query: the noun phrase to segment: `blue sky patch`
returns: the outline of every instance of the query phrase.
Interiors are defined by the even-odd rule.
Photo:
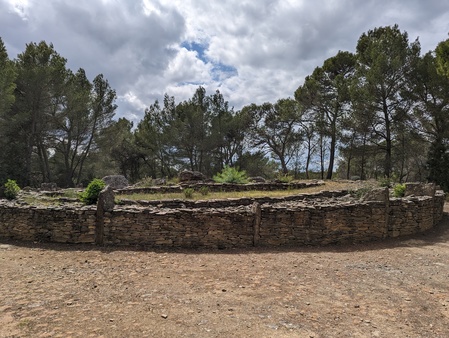
[[[190,51],[195,51],[197,54],[198,59],[199,59],[206,64],[212,64],[212,71],[211,76],[214,81],[222,81],[228,78],[239,75],[235,67],[218,62],[214,62],[207,57],[205,51],[208,49],[209,45],[196,42],[192,41],[188,42],[189,41],[185,41],[181,43],[181,47],[182,47]]]

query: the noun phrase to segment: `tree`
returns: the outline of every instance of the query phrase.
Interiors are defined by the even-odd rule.
[[[413,117],[411,129],[414,133],[419,135],[421,141],[420,144],[428,147],[427,161],[428,179],[441,185],[447,192],[449,189],[449,179],[447,175],[449,168],[449,82],[447,77],[439,71],[438,58],[435,58],[430,52],[418,59],[415,65],[410,87],[409,95],[415,103],[413,111]],[[415,156],[421,155],[421,158],[426,152],[425,150],[416,152],[416,145],[414,151]]]
[[[257,147],[261,150],[269,150],[280,163],[283,174],[288,174],[288,164],[294,152],[295,148],[299,146],[302,136],[299,130],[299,125],[303,112],[299,104],[294,99],[280,99],[275,104],[267,103],[260,105],[253,104],[245,107],[241,110],[250,117],[250,133],[252,146]]]
[[[174,127],[176,131],[174,140],[176,149],[178,150],[178,155],[187,165],[189,169],[202,172],[207,174],[211,174],[210,167],[211,160],[209,156],[212,148],[210,141],[211,116],[209,108],[209,100],[206,95],[206,91],[203,87],[199,87],[195,92],[192,99],[179,103],[176,107],[176,117]]]
[[[144,118],[139,122],[135,134],[135,141],[147,169],[146,174],[154,178],[159,177],[172,177],[175,172],[175,168],[177,164],[176,151],[174,144],[174,140],[176,136],[176,131],[175,101],[174,97],[170,97],[166,94],[164,98],[164,104],[162,108],[157,100],[150,107],[145,110]]]
[[[419,55],[420,51],[420,46],[417,40],[413,43],[409,44],[407,32],[402,33],[396,25],[392,27],[379,27],[362,34],[356,46],[358,64],[356,75],[358,82],[358,96],[359,104],[364,106],[358,112],[370,114],[372,118],[371,127],[371,136],[370,141],[385,153],[384,168],[384,177],[390,177],[393,166],[392,151],[397,131],[404,127],[404,123],[412,103],[403,95],[407,84],[407,79],[412,71],[412,64]]]
[[[68,72],[65,84],[64,95],[61,96],[58,109],[54,113],[52,121],[53,126],[52,135],[55,153],[54,159],[56,170],[61,176],[55,180],[62,186],[71,187],[80,175],[80,166],[82,158],[83,148],[89,129],[89,120],[91,96],[92,86],[83,69],[79,69],[77,73]]]
[[[116,97],[116,92],[110,86],[107,80],[103,78],[103,74],[99,74],[93,80],[87,125],[86,132],[84,135],[84,141],[81,149],[79,152],[79,157],[78,174],[76,180],[77,186],[80,182],[82,177],[81,175],[83,168],[85,162],[92,149],[96,148],[96,141],[101,131],[109,126],[112,122],[117,106],[115,103]]]
[[[125,118],[119,118],[118,120],[113,122],[108,128],[103,129],[97,142],[101,153],[107,156],[102,157],[106,160],[111,168],[111,159],[116,165],[115,170],[118,170],[120,174],[124,175],[130,182],[135,182],[140,178],[142,161],[144,155],[136,144],[135,135],[132,131],[133,125],[134,123]]]
[[[11,107],[15,100],[14,92],[16,85],[15,86],[16,72],[13,62],[9,60],[7,52],[1,37],[0,39],[0,136],[0,183],[5,182],[8,177],[13,177],[11,175],[14,171],[9,160],[14,152],[10,152],[11,148],[12,140],[8,138],[10,126],[8,126],[8,116],[10,113]]]
[[[232,166],[235,164],[236,158],[242,154],[244,146],[244,141],[248,125],[248,121],[243,114],[239,112],[235,113],[232,109],[229,109],[227,100],[225,102],[223,95],[217,90],[214,95],[209,96],[211,115],[210,143],[212,147],[212,153],[215,163],[214,171],[219,171],[227,166]]]
[[[449,39],[446,40],[441,42],[440,42],[436,48],[435,52],[436,54],[436,62],[437,70],[439,74],[444,76],[449,77]]]
[[[322,131],[321,138],[327,135],[330,139],[329,158],[326,179],[331,179],[333,174],[336,150],[339,137],[340,124],[345,114],[349,111],[350,105],[349,85],[355,70],[356,60],[352,53],[339,51],[337,55],[326,60],[322,67],[317,67],[311,76],[307,76],[303,85],[298,88],[295,93],[296,100],[302,104],[306,109],[314,112],[314,119],[317,123],[314,129]],[[321,164],[324,165],[324,148],[321,151]]]
[[[15,148],[19,155],[20,161],[16,161],[15,165],[19,182],[23,185],[29,185],[38,181],[52,181],[49,162],[49,150],[51,146],[49,137],[49,128],[51,128],[51,118],[58,106],[59,99],[62,94],[62,90],[67,72],[65,66],[66,60],[55,51],[52,44],[49,45],[43,41],[38,44],[34,43],[27,44],[25,52],[19,55],[15,62],[17,73],[15,95],[16,99],[6,121],[15,143]],[[41,178],[35,177],[37,172]]]
[[[16,73],[13,62],[9,60],[6,48],[1,38],[0,39],[0,118],[8,112],[15,100],[14,92],[16,85],[15,86]]]

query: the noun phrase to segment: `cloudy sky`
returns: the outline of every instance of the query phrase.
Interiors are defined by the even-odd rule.
[[[137,122],[143,117],[145,107],[163,98],[164,93],[175,96],[176,102],[189,99],[200,84],[211,94],[218,89],[235,109],[251,103],[274,102],[281,98],[292,97],[296,89],[313,70],[340,50],[354,51],[357,41],[361,34],[376,27],[398,24],[400,29],[408,32],[410,41],[419,37],[423,52],[435,49],[437,43],[449,37],[449,3],[438,0],[219,0],[0,0],[0,34],[12,59],[25,50],[26,43],[44,41],[53,43],[57,52],[68,60],[68,67],[74,71],[83,67],[91,80],[101,72],[118,94],[118,117],[124,116]]]

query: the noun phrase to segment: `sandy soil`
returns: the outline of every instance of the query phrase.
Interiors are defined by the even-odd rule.
[[[57,245],[0,241],[0,337],[449,337],[449,216],[445,215],[442,224],[428,233],[402,239],[361,245],[312,248],[260,249],[211,251],[164,251],[104,248],[89,246]]]

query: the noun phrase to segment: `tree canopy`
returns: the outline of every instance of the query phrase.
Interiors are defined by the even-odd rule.
[[[107,174],[121,173],[133,182],[146,178],[173,178],[183,169],[200,171],[210,178],[227,167],[237,167],[252,176],[275,178],[281,175],[291,175],[297,178],[319,177],[324,178],[384,178],[401,182],[413,180],[436,182],[449,191],[449,47],[449,39],[438,44],[435,51],[421,55],[419,40],[409,42],[408,34],[395,25],[375,28],[362,34],[357,42],[355,53],[340,51],[315,68],[294,91],[294,98],[280,98],[275,102],[249,103],[239,110],[234,110],[219,90],[208,94],[203,86],[198,87],[190,99],[179,102],[169,95],[148,105],[140,121],[131,121],[123,116],[116,120],[116,93],[101,73],[90,80],[82,68],[74,72],[67,67],[67,60],[45,41],[27,44],[23,53],[11,61],[0,38],[0,183],[13,178],[23,185],[37,186],[43,182],[54,182],[63,187],[73,186]]]

